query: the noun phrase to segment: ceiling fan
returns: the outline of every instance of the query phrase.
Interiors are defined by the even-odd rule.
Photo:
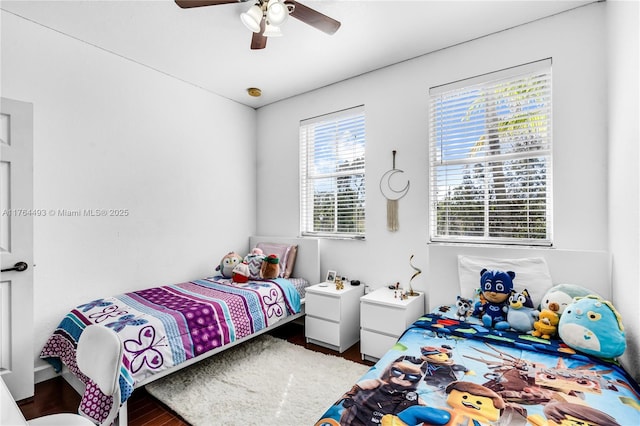
[[[294,0],[251,0],[254,4],[245,12],[241,14],[242,21],[253,33],[251,44],[251,49],[262,49],[266,47],[267,38],[281,35],[280,26],[285,22],[289,15],[319,30],[331,35],[337,31],[342,23]],[[175,0],[176,4],[182,8],[189,8],[245,2],[250,0]]]

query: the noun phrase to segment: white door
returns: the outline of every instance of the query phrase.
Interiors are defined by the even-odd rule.
[[[23,271],[12,271],[0,272],[0,372],[16,401],[34,396],[33,316],[33,219],[39,212],[33,209],[33,105],[28,103],[2,98],[0,112],[0,258],[2,270],[13,268],[20,262],[26,263],[27,269]]]

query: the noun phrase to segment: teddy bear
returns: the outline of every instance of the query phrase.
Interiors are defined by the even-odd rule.
[[[263,279],[274,279],[278,277],[280,273],[279,258],[275,254],[271,254],[263,260],[260,272],[260,277]]]
[[[484,302],[480,304],[476,304],[473,315],[479,317],[487,329],[492,327],[498,330],[505,330],[509,328],[509,323],[507,322],[508,302],[507,300],[513,289],[513,280],[516,274],[512,271],[506,271],[481,269],[480,290]]]
[[[242,263],[243,259],[240,255],[235,252],[230,252],[224,256],[215,270],[220,272],[221,275],[226,278],[231,278],[233,274],[233,270],[238,263]]]
[[[533,336],[542,338],[548,340],[555,336],[560,317],[557,313],[549,309],[544,309],[540,311],[538,322],[536,320],[533,325],[534,329],[532,333]]]

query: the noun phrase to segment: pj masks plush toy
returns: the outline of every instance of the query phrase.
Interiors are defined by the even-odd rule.
[[[567,306],[560,318],[558,329],[559,336],[567,346],[591,355],[604,358],[615,358],[623,354],[626,348],[626,338],[620,315],[610,302],[592,295],[581,298],[575,298],[573,302]]]
[[[507,322],[508,302],[508,298],[513,288],[513,280],[515,277],[515,272],[483,269],[481,272],[480,287],[481,295],[484,300],[481,304],[477,305],[474,311],[474,316],[481,318],[484,325],[488,328],[492,327],[499,330],[505,330],[509,328],[509,323]]]

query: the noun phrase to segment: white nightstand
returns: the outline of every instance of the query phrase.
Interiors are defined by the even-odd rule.
[[[361,304],[361,315],[360,319],[361,327],[360,334],[362,359],[376,361],[384,355],[395,343],[408,326],[425,313],[424,296],[422,292],[417,296],[411,296],[405,300],[394,296],[395,291],[385,287],[376,290],[360,298]]]
[[[336,350],[341,353],[359,340],[360,298],[363,294],[364,290],[363,286],[352,286],[346,283],[343,290],[337,290],[334,283],[322,283],[311,286],[306,289],[305,302],[305,331],[306,341]]]

